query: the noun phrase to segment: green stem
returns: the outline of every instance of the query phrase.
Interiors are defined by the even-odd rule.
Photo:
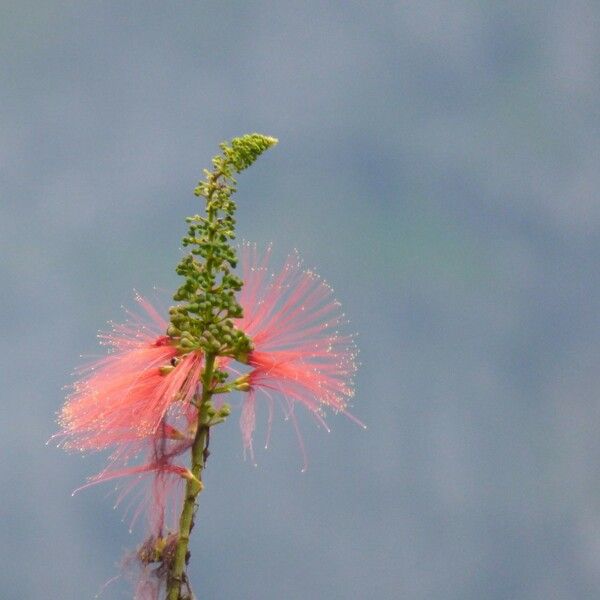
[[[202,407],[212,396],[211,386],[215,360],[215,354],[207,354],[204,372],[202,380],[202,392],[198,414],[198,421],[196,434],[192,447],[192,461],[191,472],[196,479],[187,479],[184,504],[180,518],[178,537],[174,558],[172,563],[167,586],[167,600],[179,600],[185,569],[190,533],[197,508],[197,498],[203,486],[197,483],[202,481],[202,471],[204,467],[204,458],[209,427],[202,422]]]
[[[180,600],[181,590],[186,564],[190,533],[194,523],[194,518],[197,508],[197,498],[202,488],[202,470],[204,469],[205,453],[208,438],[209,426],[203,422],[203,406],[209,401],[213,394],[212,381],[215,364],[216,354],[208,352],[205,356],[205,366],[202,378],[202,392],[198,407],[198,419],[196,433],[191,451],[192,457],[191,471],[194,478],[187,479],[184,503],[180,518],[177,544],[167,583],[167,600]],[[208,207],[215,190],[220,172],[213,172],[210,179],[211,187],[207,200],[207,217],[209,224],[216,220],[216,209]],[[213,259],[211,255],[206,262],[206,269],[209,273],[213,273]],[[215,234],[211,232],[208,236],[209,241],[213,241]]]

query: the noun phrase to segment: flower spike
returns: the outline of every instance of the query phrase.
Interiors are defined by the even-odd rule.
[[[189,217],[182,245],[187,251],[175,269],[183,280],[174,294],[167,321],[144,297],[136,296],[140,311],[130,313],[127,320],[99,336],[111,352],[80,371],[59,416],[61,446],[82,451],[110,450],[107,466],[82,487],[115,480],[120,490],[116,505],[126,501],[133,513],[132,524],[145,513],[147,528],[145,541],[123,561],[124,571],[136,576],[134,600],[193,600],[187,569],[190,557],[189,540],[204,485],[202,475],[207,461],[212,428],[227,421],[232,409],[222,396],[234,391],[244,394],[240,417],[244,451],[251,454],[258,398],[267,400],[269,433],[276,400],[297,429],[294,410],[300,404],[325,427],[325,411],[341,412],[358,422],[346,409],[352,396],[357,352],[353,337],[340,333],[346,322],[327,282],[303,266],[296,253],[289,257],[281,271],[272,273],[269,266],[271,248],[261,255],[252,244],[243,245],[241,277],[236,272],[238,253],[235,245],[236,177],[278,142],[275,138],[254,133],[220,144],[220,151],[193,192],[205,202],[204,212]]]

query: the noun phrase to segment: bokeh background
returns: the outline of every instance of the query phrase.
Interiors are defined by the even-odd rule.
[[[128,532],[107,485],[71,497],[71,491],[101,466],[103,457],[69,455],[46,443],[72,371],[84,355],[97,355],[96,332],[132,303],[132,290],[174,289],[185,215],[198,211],[192,190],[221,140],[253,130],[280,137],[280,144],[240,177],[239,235],[249,240],[274,243],[276,263],[295,247],[333,286],[359,336],[362,363],[352,412],[370,426],[366,432],[341,416],[330,419],[330,435],[299,416],[310,464],[305,474],[292,425],[277,419],[270,450],[257,452],[258,468],[245,461],[235,417],[214,436],[198,525],[193,537],[191,574],[200,599],[262,599],[567,600],[600,598],[600,164],[600,4],[593,2],[339,2],[73,2],[5,0],[0,4],[0,319],[2,330],[0,450],[0,578],[2,599],[91,599],[115,573],[122,554],[140,541],[143,531]],[[106,589],[103,598],[131,598],[128,585],[120,580]]]

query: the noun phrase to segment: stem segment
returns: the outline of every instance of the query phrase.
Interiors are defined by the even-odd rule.
[[[198,421],[196,435],[191,449],[192,457],[191,472],[197,480],[187,479],[184,504],[180,518],[178,537],[175,553],[167,585],[167,600],[180,600],[181,588],[184,578],[190,533],[193,526],[194,516],[197,509],[197,498],[203,486],[197,484],[202,482],[202,471],[205,465],[204,453],[206,448],[209,430],[209,426],[202,422],[202,406],[209,401],[212,395],[211,389],[215,360],[215,354],[207,354],[204,372],[202,379],[202,392],[198,414]]]

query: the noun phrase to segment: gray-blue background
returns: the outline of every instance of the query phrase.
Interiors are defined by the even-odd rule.
[[[131,300],[131,290],[173,289],[184,216],[197,211],[192,189],[222,139],[254,130],[280,137],[280,145],[240,178],[239,231],[243,239],[274,242],[278,261],[295,247],[333,286],[359,336],[362,365],[353,412],[370,426],[366,433],[342,417],[330,419],[331,435],[300,418],[311,466],[305,475],[291,424],[276,420],[271,451],[258,450],[258,469],[243,461],[236,418],[216,434],[193,549],[192,577],[201,599],[570,600],[600,598],[600,244],[599,161],[600,5],[595,2],[163,2],[4,2],[0,6],[1,406],[0,596],[4,599],[90,599],[115,572],[122,553],[136,546],[143,532],[128,533],[105,486],[71,497],[71,490],[102,465],[102,457],[69,455],[45,444],[79,354],[97,354],[95,334]],[[106,598],[128,598],[127,586],[120,583],[104,592]]]

